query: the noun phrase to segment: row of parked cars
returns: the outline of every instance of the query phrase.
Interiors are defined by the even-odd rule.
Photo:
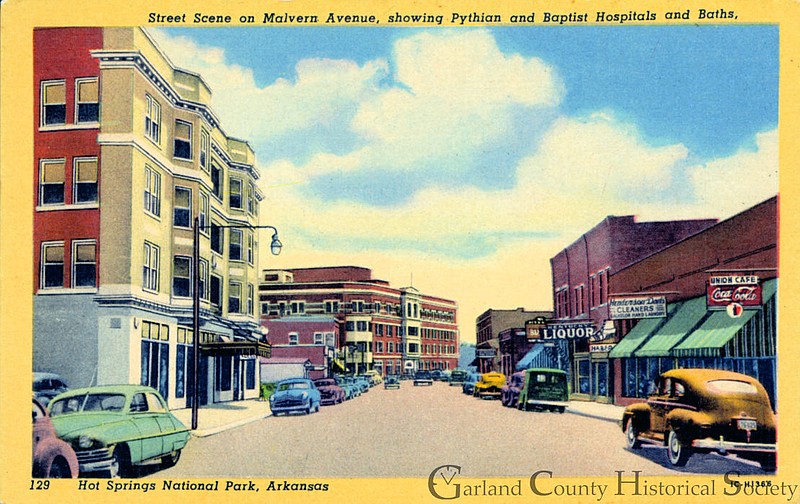
[[[333,377],[312,380],[307,378],[292,378],[280,381],[276,385],[275,390],[269,397],[270,410],[274,416],[291,413],[302,413],[309,414],[313,412],[318,412],[321,405],[336,405],[368,392],[371,388],[384,382],[381,376],[375,371],[370,371],[363,375],[337,375]]]
[[[521,410],[542,410],[564,412],[567,408],[569,397],[567,376],[564,371],[556,369],[536,368],[517,372],[507,378],[503,373],[496,372],[482,373],[467,373],[462,385],[462,393],[485,399],[500,399],[502,405],[508,407],[514,407]]]

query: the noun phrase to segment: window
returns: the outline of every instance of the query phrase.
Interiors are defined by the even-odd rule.
[[[160,143],[161,117],[161,108],[159,103],[150,95],[146,93],[145,98],[146,103],[145,118],[145,136],[157,144]]]
[[[144,290],[159,291],[160,248],[155,245],[148,242],[144,242],[143,267],[143,281],[142,285]]]
[[[182,159],[191,160],[192,158],[192,124],[186,121],[176,120],[175,124],[174,143],[174,157]]]
[[[230,208],[235,209],[242,209],[242,181],[238,179],[232,177],[230,178],[229,199],[229,204]]]
[[[338,313],[339,311],[339,302],[337,301],[325,301],[325,313]]]
[[[161,178],[159,173],[148,166],[145,166],[144,202],[144,207],[145,211],[157,217],[160,217],[160,194]]]
[[[200,194],[200,202],[199,223],[199,232],[207,236],[208,236],[210,232],[209,228],[207,227],[208,223],[209,205],[209,196],[205,193],[201,191]]]
[[[224,241],[223,228],[216,224],[212,222],[211,227],[211,250],[221,255],[224,253]]]
[[[229,288],[228,311],[230,313],[241,313],[241,305],[242,285],[237,282],[229,282]]]
[[[353,301],[351,304],[351,311],[354,313],[359,313],[363,312],[364,308],[364,304],[363,301]]]
[[[191,257],[175,256],[173,264],[173,288],[172,290],[173,296],[182,297],[191,297]]]
[[[74,203],[85,203],[96,202],[98,199],[98,188],[97,181],[98,169],[97,158],[78,158],[74,160],[74,182],[73,199]]]
[[[382,341],[378,341],[377,344],[377,353],[383,353],[384,347],[384,345]]]
[[[388,342],[388,353],[394,353],[394,343],[392,342]]]
[[[247,305],[247,312],[250,316],[254,315],[254,284],[248,284]]]
[[[356,329],[357,331],[366,332],[368,329],[367,322],[365,321],[356,321]]]
[[[98,78],[83,78],[81,79],[76,79],[76,123],[95,123],[99,121],[99,99]]]
[[[254,215],[256,212],[255,185],[249,182],[247,196],[248,212]]]
[[[63,242],[58,242],[54,243],[43,243],[42,248],[41,261],[40,284],[42,288],[63,287],[64,281],[64,246]]]
[[[248,232],[247,237],[247,262],[252,265],[254,262],[254,245],[255,241],[253,232]]]
[[[163,397],[167,397],[168,390],[169,360],[169,344],[165,342],[169,341],[169,326],[147,321],[142,321],[141,369],[141,384],[150,386],[159,390]]]
[[[305,312],[305,305],[304,301],[292,301],[290,305],[290,309],[292,314],[304,314]]]
[[[208,284],[208,261],[204,259],[199,259],[199,291],[201,299],[207,300],[209,299]]]
[[[212,274],[210,278],[210,300],[212,304],[218,307],[222,307],[222,281],[221,277]]]
[[[323,334],[320,332],[315,332],[314,335],[314,344],[317,345],[322,345],[324,341]]]
[[[42,126],[61,125],[66,124],[66,85],[64,80],[58,81],[49,81],[41,83],[41,116],[40,120]]]
[[[39,196],[41,205],[53,205],[64,204],[65,200],[64,192],[65,182],[65,159],[58,160],[42,160],[40,163],[40,181]]]
[[[207,131],[201,129],[200,142],[200,151],[199,155],[200,157],[199,161],[202,169],[207,172],[209,171],[208,166],[208,155],[209,139],[209,135]]]
[[[289,345],[298,345],[298,334],[296,333],[290,333],[289,336]]]
[[[192,192],[190,188],[175,186],[174,207],[174,226],[178,227],[191,228],[191,206]]]
[[[235,229],[230,229],[230,235],[229,254],[230,260],[238,261],[242,260],[242,238],[243,234],[241,230]]]
[[[212,162],[211,165],[211,176],[213,187],[213,194],[221,201],[223,197],[223,186],[222,179],[223,175],[222,170],[217,164]]]

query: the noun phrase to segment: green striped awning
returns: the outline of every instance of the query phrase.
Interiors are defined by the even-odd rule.
[[[640,320],[633,328],[620,342],[615,345],[609,353],[609,358],[624,358],[631,357],[634,351],[647,340],[649,336],[655,332],[664,322],[665,318],[645,318]],[[667,311],[667,318],[674,311],[676,305],[670,304]]]
[[[705,296],[690,299],[682,302],[677,310],[672,314],[664,325],[643,345],[635,353],[635,357],[665,357],[670,355],[670,349],[679,342],[697,325],[707,312]]]
[[[746,310],[739,318],[731,318],[726,311],[715,311],[687,338],[674,348],[674,354],[679,357],[710,357],[719,356],[721,347],[737,334],[746,323],[756,314],[758,310]]]

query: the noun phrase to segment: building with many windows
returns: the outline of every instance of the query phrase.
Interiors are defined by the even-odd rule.
[[[515,345],[511,342],[519,339],[510,338],[512,333],[506,333],[505,342],[502,349],[500,334],[510,329],[525,331],[526,323],[538,318],[550,319],[554,313],[547,311],[526,310],[522,306],[512,310],[506,309],[488,309],[476,318],[476,360],[475,364],[480,372],[487,372],[491,371],[506,372],[513,369],[520,358],[524,356],[528,349],[523,350],[521,344]]]
[[[423,294],[414,287],[394,288],[385,281],[372,278],[371,270],[363,267],[344,266],[263,271],[259,288],[262,318],[267,321],[287,317],[320,316],[333,317],[340,325],[337,364],[352,373],[360,373],[374,369],[384,375],[412,372],[418,369],[455,369],[458,363],[459,337],[457,318],[457,306],[455,301]]]
[[[255,296],[258,279],[257,250],[260,194],[254,153],[247,142],[227,136],[210,106],[211,91],[200,75],[175,67],[143,28],[43,28],[34,30],[35,123],[34,128],[34,370],[58,372],[73,386],[115,383],[143,383],[158,388],[173,408],[189,406],[192,395],[193,339],[200,338],[199,395],[201,403],[257,396],[257,354],[265,353]],[[192,280],[198,273],[201,303],[200,335],[192,334]],[[199,220],[199,261],[196,273],[193,258],[193,222]]]

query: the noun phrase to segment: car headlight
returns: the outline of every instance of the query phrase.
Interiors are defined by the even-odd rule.
[[[94,439],[93,439],[87,435],[81,435],[78,441],[78,446],[81,448],[86,449],[91,448],[94,444]]]
[[[303,392],[301,396],[303,400],[308,398],[308,394],[307,392]]]
[[[275,396],[274,395],[270,395],[269,400],[270,402],[274,402],[275,398]]]

